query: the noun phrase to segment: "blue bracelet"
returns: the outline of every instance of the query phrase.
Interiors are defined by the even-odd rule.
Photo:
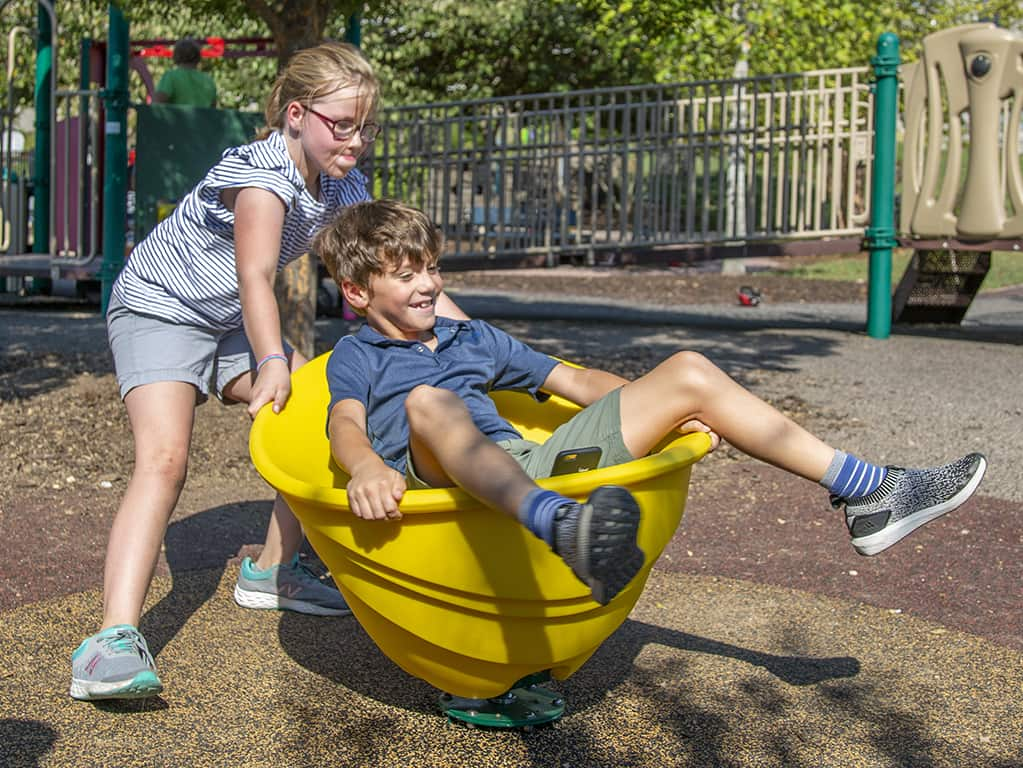
[[[256,367],[257,374],[261,370],[264,365],[271,360],[278,359],[284,361],[287,365],[288,359],[283,353],[272,353],[263,357],[258,363]]]

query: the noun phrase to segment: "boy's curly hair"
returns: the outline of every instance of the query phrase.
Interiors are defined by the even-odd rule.
[[[339,286],[345,280],[367,289],[371,276],[382,274],[401,265],[406,260],[415,268],[436,263],[440,255],[443,241],[440,233],[426,214],[420,210],[396,200],[385,198],[344,207],[314,238],[312,249],[322,260],[335,283]]]

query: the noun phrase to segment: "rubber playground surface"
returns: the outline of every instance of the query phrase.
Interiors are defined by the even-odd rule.
[[[562,768],[609,766],[1023,766],[1023,421],[1023,294],[978,300],[963,328],[899,330],[886,342],[865,337],[856,306],[775,305],[759,315],[566,301],[564,305],[466,292],[455,300],[551,353],[634,376],[679,347],[701,350],[753,390],[837,446],[883,463],[934,464],[977,449],[989,458],[989,472],[975,499],[874,559],[858,557],[822,489],[722,448],[694,468],[685,517],[630,618],[572,678],[551,684],[568,702],[563,720],[528,732],[474,730],[448,723],[437,713],[437,690],[407,675],[382,655],[351,617],[325,618],[239,609],[230,598],[239,561],[261,543],[273,493],[245,464],[243,436],[217,454],[199,440],[182,503],[172,520],[141,628],[155,652],[165,691],[144,702],[81,703],[67,697],[71,651],[100,621],[102,547],[120,492],[108,486],[21,486],[15,476],[0,498],[0,585],[0,766],[548,766]],[[7,372],[31,348],[50,366],[63,355],[92,350],[101,372],[106,338],[96,313],[2,307],[0,341]],[[3,387],[0,430],[8,434],[45,402],[42,387]],[[238,415],[211,403],[198,411],[196,432]],[[85,453],[97,434],[75,432],[70,415],[67,432],[52,437]],[[334,338],[345,326],[334,320],[319,323],[323,339]],[[80,375],[66,385],[83,392]],[[15,401],[26,416],[10,416]]]

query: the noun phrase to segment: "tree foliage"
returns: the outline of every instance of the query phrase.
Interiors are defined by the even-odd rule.
[[[658,50],[677,34],[673,22],[691,17],[696,4],[676,0],[608,2],[604,0],[567,1],[501,0],[482,2],[455,0],[384,0],[369,7],[364,16],[363,37],[365,50],[380,72],[391,103],[476,98],[597,87],[626,83],[649,82],[657,75]]]
[[[358,0],[121,0],[119,6],[127,19],[131,40],[156,39],[177,39],[181,37],[272,38],[279,58],[238,58],[204,59],[201,66],[217,80],[219,104],[226,108],[259,109],[280,61],[285,59],[295,50],[318,42],[326,37],[343,37],[346,19],[359,7]],[[109,4],[103,0],[55,0],[59,25],[57,58],[59,89],[79,88],[81,42],[84,38],[104,42],[108,35]],[[35,49],[34,37],[19,34],[15,40],[15,66],[12,81],[14,106],[31,104],[33,94]],[[36,0],[10,0],[0,15],[0,29],[5,41],[10,30],[17,25],[35,33],[37,9]],[[155,80],[172,64],[168,58],[150,58],[146,63]],[[132,100],[144,101],[145,90],[141,79],[133,75],[130,81]]]
[[[659,0],[546,0],[382,0],[366,12],[363,35],[366,51],[382,73],[390,103],[485,97],[617,85],[732,77],[737,60],[745,53],[751,74],[772,74],[868,64],[881,32],[893,30],[902,38],[903,59],[916,58],[922,38],[933,31],[979,20],[996,20],[1003,26],[1019,26],[1023,11],[1016,0],[901,0],[888,4],[871,4],[845,0]]]
[[[918,58],[922,38],[934,31],[980,20],[996,20],[1003,26],[1018,26],[1023,16],[1023,11],[1016,0],[913,0],[882,4],[827,0],[738,0],[734,2],[718,2],[713,10],[698,14],[694,26],[675,39],[672,55],[662,57],[665,67],[657,74],[660,80],[685,80],[731,76],[735,62],[746,45],[750,75],[760,75],[866,65],[875,52],[877,39],[884,31],[893,31],[900,36],[902,59],[908,61]]]
[[[730,77],[744,51],[753,75],[868,64],[880,33],[889,29],[901,36],[904,60],[917,57],[920,40],[930,32],[978,20],[994,20],[1006,27],[1020,27],[1023,10],[1017,0],[899,0],[885,5],[836,0],[366,0],[362,25],[363,50],[379,70],[389,104],[475,98],[629,84]],[[296,48],[344,35],[347,18],[361,5],[357,0],[120,0],[133,39],[176,38],[183,36],[273,37],[284,59]],[[103,0],[56,0],[60,26],[59,57],[60,88],[77,88],[81,39],[107,37],[108,4]],[[203,66],[216,78],[222,107],[259,109],[278,62],[272,59],[204,59]],[[32,103],[34,44],[22,34],[15,38],[14,105]],[[36,0],[9,0],[0,17],[3,40],[14,26],[36,28]],[[166,58],[147,61],[155,79],[171,64]],[[140,80],[132,77],[132,98],[137,101],[145,96]]]
[[[297,50],[315,45],[336,30],[335,20],[341,19],[340,29],[343,35],[345,20],[361,7],[361,0],[190,0],[189,5],[200,14],[212,18],[231,18],[238,22],[255,20],[261,22],[277,47],[279,61],[284,62]]]

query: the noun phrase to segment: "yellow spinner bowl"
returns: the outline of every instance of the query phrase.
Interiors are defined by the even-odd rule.
[[[574,673],[626,618],[640,595],[650,570],[678,526],[685,508],[691,465],[709,449],[709,438],[703,433],[670,438],[648,457],[617,466],[538,481],[542,486],[583,501],[598,485],[617,484],[630,488],[642,510],[639,543],[647,557],[643,568],[634,580],[606,606],[600,606],[562,560],[518,522],[487,507],[458,489],[410,490],[401,502],[401,521],[363,521],[349,512],[346,493],[347,475],[332,461],[325,429],[328,401],[324,354],[294,373],[291,399],[279,415],[265,407],[255,419],[249,446],[257,471],[284,496],[360,622],[382,651],[403,669],[450,694],[485,699],[503,694],[522,678],[547,671],[560,680]],[[525,394],[493,393],[500,411],[528,439],[542,441],[578,407],[557,397],[541,404]]]

